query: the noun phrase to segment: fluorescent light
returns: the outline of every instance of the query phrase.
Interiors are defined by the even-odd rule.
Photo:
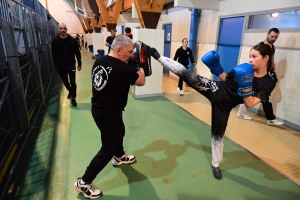
[[[275,18],[276,17],[277,17],[279,13],[272,13],[271,16]]]

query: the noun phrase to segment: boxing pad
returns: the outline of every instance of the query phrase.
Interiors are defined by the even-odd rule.
[[[217,76],[218,76],[224,72],[223,68],[220,63],[220,58],[218,53],[214,50],[212,50],[205,54],[201,59],[204,64],[210,69],[211,73]]]
[[[254,76],[254,72],[253,67],[252,65],[248,63],[243,63],[245,64],[241,64],[233,68],[233,71],[236,77],[236,79],[238,87],[237,92],[240,96],[244,98],[252,96],[252,85]]]
[[[147,45],[140,41],[136,41],[133,46],[134,47],[133,52],[133,57],[129,59],[128,63],[135,66],[137,68],[143,68],[145,75],[145,76],[149,76],[152,74],[151,59],[151,48]]]
[[[278,80],[275,69],[274,68],[270,70],[270,76],[275,83],[279,82],[278,81]]]

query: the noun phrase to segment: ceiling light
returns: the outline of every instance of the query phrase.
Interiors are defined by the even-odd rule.
[[[274,18],[277,17],[279,13],[273,13],[270,15]]]

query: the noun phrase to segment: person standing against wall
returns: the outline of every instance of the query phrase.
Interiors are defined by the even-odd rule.
[[[188,46],[187,48],[188,43],[188,39],[186,38],[185,37],[182,41],[182,46],[176,50],[175,57],[174,55],[174,59],[176,62],[178,58],[178,62],[187,68],[188,68],[189,60],[189,58],[191,62],[194,66],[195,64],[195,63],[192,51],[191,50]],[[182,96],[184,95],[183,86],[183,79],[180,77],[179,76],[178,89],[180,96]]]
[[[269,73],[275,83],[279,82],[278,81],[275,68],[274,57],[275,52],[276,48],[274,45],[279,36],[280,32],[277,28],[273,28],[269,30],[264,41],[263,41],[258,44],[263,44],[263,43],[268,45],[271,47],[273,55],[272,64],[272,68]],[[267,124],[270,125],[283,125],[284,123],[277,120],[275,115],[273,114],[273,110],[272,103],[270,101],[262,102],[264,113],[265,111],[265,116],[267,119]],[[252,118],[250,116],[246,115],[247,109],[245,105],[246,104],[240,104],[239,109],[237,115],[237,117],[248,120],[252,120]]]
[[[111,36],[108,36],[105,43],[105,46],[108,46],[108,55],[110,52],[111,46],[113,41],[116,36],[116,31],[113,29],[110,30]]]
[[[58,73],[64,85],[69,92],[67,98],[70,99],[73,106],[77,106],[76,97],[76,91],[77,87],[76,82],[76,68],[75,63],[76,65],[75,55],[78,63],[77,70],[80,71],[82,65],[81,58],[81,54],[79,50],[79,44],[76,39],[71,36],[67,33],[67,26],[63,23],[59,23],[58,26],[59,31],[59,35],[52,40],[52,57]]]
[[[133,39],[133,36],[131,32],[131,28],[130,27],[126,27],[125,30],[125,35],[131,39]]]

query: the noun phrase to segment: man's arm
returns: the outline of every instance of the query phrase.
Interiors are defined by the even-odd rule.
[[[274,53],[272,57],[272,69],[275,69],[274,54],[275,56],[276,47],[274,45]]]
[[[105,46],[106,46],[110,47],[112,45],[108,43],[109,36],[108,36],[105,42]]]
[[[78,71],[82,70],[81,69],[82,64],[81,59],[81,54],[79,49],[79,45],[76,41],[76,44],[74,46],[74,53],[76,57],[78,65]]]
[[[140,86],[146,85],[145,84],[145,74],[143,68],[140,68],[137,72],[139,76],[135,83],[135,85]]]

